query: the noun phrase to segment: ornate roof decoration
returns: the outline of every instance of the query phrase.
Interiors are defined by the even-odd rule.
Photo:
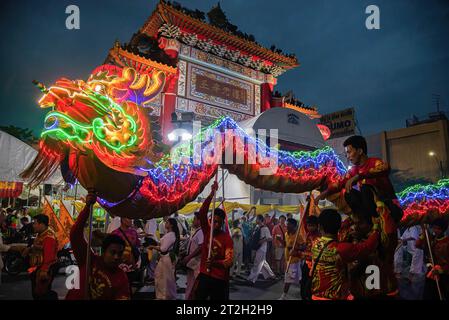
[[[320,118],[321,116],[318,112],[317,107],[313,106],[314,107],[300,106],[299,106],[284,102],[284,107],[287,108],[295,110],[304,114],[308,116],[309,118],[314,119]]]
[[[253,37],[248,36],[247,39],[237,35],[239,31],[225,19],[221,19],[219,15],[215,14],[218,18],[211,21],[211,25],[205,22],[204,12],[188,10],[177,5],[171,5],[162,1],[158,5],[156,9],[139,31],[153,37],[157,37],[159,32],[163,36],[169,38],[174,38],[188,45],[208,49],[207,51],[235,62],[238,62],[241,55],[250,57],[240,59],[243,63],[247,63],[249,67],[261,68],[258,71],[269,73],[276,77],[288,70],[299,66],[297,59],[292,55],[284,55],[278,50],[274,51],[266,48],[255,42]],[[224,48],[216,48],[212,49],[213,45],[225,47],[229,52],[225,52]],[[220,28],[216,26],[225,23],[227,28]],[[258,60],[262,60],[262,62],[250,63]],[[272,65],[276,66],[273,68],[268,68]]]
[[[177,68],[164,64],[151,60],[149,58],[138,55],[128,51],[120,46],[120,44],[116,41],[114,48],[110,49],[109,54],[107,60],[112,60],[120,66],[128,66],[134,68],[141,73],[145,73],[148,69],[153,68],[169,73],[173,74],[177,74]]]
[[[215,43],[210,39],[198,39],[198,35],[182,31],[179,27],[167,24],[163,24],[158,31],[159,35],[167,38],[176,39],[190,46],[194,46],[203,51],[208,52],[227,59],[258,71],[261,71],[268,74],[272,74],[276,78],[287,70],[277,65],[269,64],[265,61],[259,59],[255,60],[249,55],[243,54],[239,51],[230,49],[223,45]]]

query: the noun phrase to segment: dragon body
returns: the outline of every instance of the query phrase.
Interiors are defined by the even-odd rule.
[[[97,192],[101,205],[114,215],[135,218],[149,218],[169,215],[195,199],[214,176],[219,167],[223,167],[246,183],[258,188],[277,192],[298,193],[319,189],[343,179],[347,170],[333,150],[327,147],[310,152],[287,152],[266,145],[265,139],[247,134],[235,121],[227,117],[218,119],[212,124],[196,133],[190,141],[180,143],[169,152],[162,152],[152,133],[149,103],[164,90],[168,74],[155,68],[145,73],[138,73],[133,68],[104,65],[94,70],[88,81],[61,79],[48,89],[41,85],[44,94],[38,104],[43,108],[51,108],[45,118],[44,128],[41,137],[39,154],[22,176],[35,185],[46,179],[60,166],[66,182],[72,183],[78,180],[84,188]],[[417,190],[411,190],[401,198],[405,207],[410,208],[418,203],[410,199],[410,194]],[[422,210],[424,201],[431,201],[427,198],[419,201]],[[271,172],[263,175],[263,170]]]

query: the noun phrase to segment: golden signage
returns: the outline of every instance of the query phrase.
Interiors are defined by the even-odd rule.
[[[331,133],[330,139],[344,136],[353,135],[355,132],[356,123],[355,125],[355,113],[354,108],[349,108],[344,110],[343,110],[329,114],[323,115],[320,120],[320,123],[326,126],[330,129]]]
[[[195,87],[197,92],[221,98],[226,100],[245,105],[247,104],[247,92],[245,89],[226,83],[215,80],[202,75],[197,74]]]

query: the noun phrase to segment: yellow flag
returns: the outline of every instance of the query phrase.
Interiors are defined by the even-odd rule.
[[[62,201],[60,201],[60,205],[59,220],[64,229],[65,232],[68,237],[70,234],[71,229],[74,224],[74,221],[72,217]]]
[[[67,234],[66,234],[62,225],[56,215],[51,205],[47,199],[46,197],[44,201],[45,201],[43,209],[43,213],[49,217],[49,226],[55,233],[56,238],[58,242],[58,250],[60,250],[69,242],[69,238]]]

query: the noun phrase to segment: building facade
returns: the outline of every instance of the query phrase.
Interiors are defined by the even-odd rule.
[[[443,119],[434,122],[418,124],[405,128],[380,133],[373,142],[378,141],[382,154],[383,159],[389,162],[392,170],[392,180],[397,192],[408,186],[418,183],[426,183],[435,182],[442,178],[447,176],[448,171],[449,145],[449,137],[448,120]]]
[[[247,120],[274,106],[292,108],[314,118],[319,117],[318,109],[286,103],[282,97],[273,98],[273,91],[279,75],[300,65],[295,56],[268,49],[255,42],[254,37],[242,33],[233,25],[228,22],[219,4],[208,13],[208,23],[205,14],[197,10],[193,11],[168,2],[161,1],[141,28],[132,37],[129,43],[125,44],[116,43],[107,56],[105,64],[134,68],[141,75],[150,74],[156,70],[166,73],[164,90],[143,107],[148,107],[151,115],[159,120],[163,141],[173,128],[171,121],[171,113],[193,112],[196,120],[202,121],[205,126],[221,116],[229,116],[238,122]]]

